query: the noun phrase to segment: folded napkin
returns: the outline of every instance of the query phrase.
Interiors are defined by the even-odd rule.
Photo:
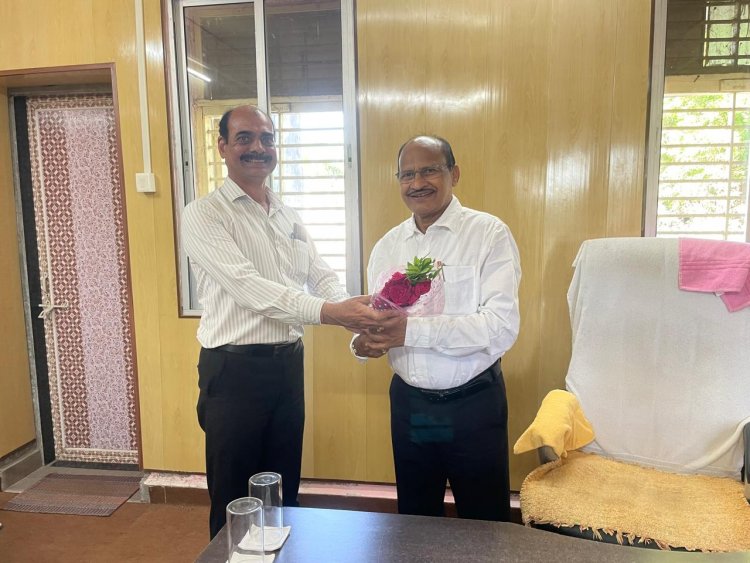
[[[273,563],[275,558],[275,554],[271,553],[271,554],[266,553],[262,556],[260,555],[244,554],[234,553],[231,558],[231,560],[227,560],[227,563]]]
[[[750,305],[750,244],[737,242],[699,239],[681,238],[679,242],[679,263],[678,286],[683,290],[701,292],[712,292],[718,294],[730,312],[734,312]]]
[[[286,540],[289,535],[291,527],[287,526],[282,528],[269,526],[263,526],[263,546],[265,552],[278,550]],[[250,550],[256,548],[260,543],[260,527],[252,525],[250,529],[239,543],[239,547],[245,549]]]
[[[263,541],[264,555],[242,554],[234,553],[228,563],[273,563],[276,554],[269,552],[278,550],[290,535],[291,526],[277,527],[263,526]],[[238,548],[249,551],[258,550],[260,543],[260,527],[252,525],[250,529],[245,535],[239,543]]]
[[[584,414],[576,397],[572,393],[561,390],[552,390],[545,397],[533,422],[517,441],[513,449],[514,453],[518,454],[545,446],[551,446],[558,457],[565,457],[568,451],[577,449],[591,442],[595,436],[591,425]]]

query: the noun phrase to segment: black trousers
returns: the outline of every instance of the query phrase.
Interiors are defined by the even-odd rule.
[[[450,482],[458,517],[499,521],[510,521],[510,507],[507,424],[507,400],[503,376],[498,366],[479,375],[484,383],[478,390],[438,400],[407,384],[395,373],[390,386],[392,439],[397,486],[398,506],[399,513],[435,516],[443,516],[446,481]]]
[[[197,405],[198,420],[206,439],[206,469],[209,495],[211,500],[210,523],[211,539],[217,534],[226,522],[225,506],[234,499],[248,496],[248,480],[253,474],[263,471],[273,471],[282,474],[282,490],[284,506],[296,506],[300,477],[305,409],[304,394],[303,346],[300,340],[295,344],[284,347],[282,352],[269,354],[259,357],[214,349],[202,349],[198,365],[200,394]]]

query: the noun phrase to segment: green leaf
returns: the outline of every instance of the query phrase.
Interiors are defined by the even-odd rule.
[[[434,279],[439,274],[442,269],[442,265],[428,257],[424,257],[420,258],[415,256],[412,262],[408,262],[405,270],[405,274],[411,285],[415,285],[421,282]]]

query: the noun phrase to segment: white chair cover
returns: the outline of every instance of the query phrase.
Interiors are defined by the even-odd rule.
[[[621,460],[679,472],[692,472],[738,478],[742,462],[741,424],[750,421],[750,307],[730,314],[718,296],[678,290],[678,239],[611,238],[584,241],[574,262],[575,272],[568,294],[572,331],[572,355],[566,380],[567,389],[577,396],[598,437],[586,450]]]

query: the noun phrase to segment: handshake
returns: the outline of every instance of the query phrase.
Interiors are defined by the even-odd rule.
[[[384,355],[390,348],[403,346],[406,332],[406,316],[403,312],[396,310],[376,310],[370,307],[370,296],[358,296],[336,303],[326,302],[321,311],[321,323],[341,326],[353,332],[358,334],[353,343],[353,348],[358,356],[369,357],[379,357]]]

